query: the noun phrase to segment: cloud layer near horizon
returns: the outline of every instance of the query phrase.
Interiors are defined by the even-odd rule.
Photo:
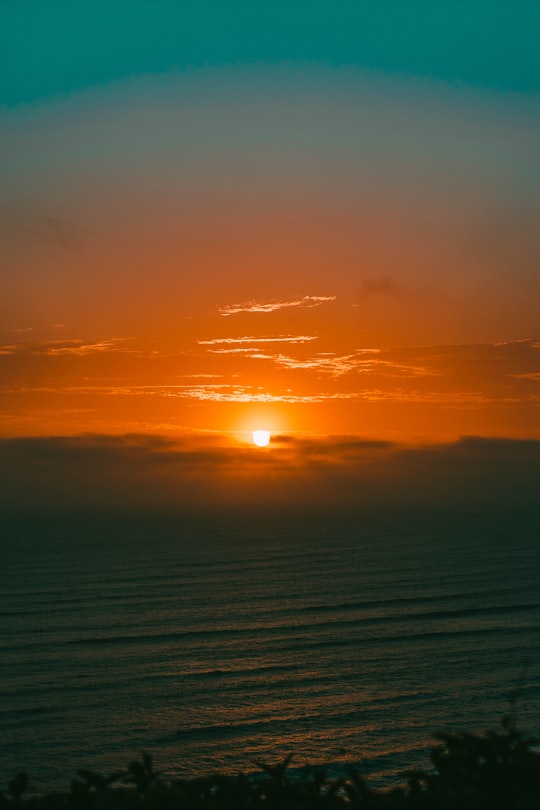
[[[537,506],[537,483],[540,478],[540,441],[465,437],[454,443],[408,446],[347,436],[319,437],[275,436],[269,449],[258,450],[246,442],[209,434],[188,434],[180,438],[144,435],[19,438],[0,441],[0,504],[1,508],[147,507],[205,507],[262,503],[300,506],[312,504],[361,508],[398,506],[493,509]]]
[[[201,428],[219,431],[267,426],[272,432],[357,433],[406,441],[418,435],[432,441],[453,439],[465,434],[540,438],[538,416],[540,401],[540,342],[533,339],[484,344],[404,346],[393,348],[352,345],[348,351],[331,351],[336,339],[327,327],[318,336],[304,332],[224,333],[216,337],[197,337],[181,348],[173,338],[162,342],[107,336],[5,343],[0,345],[0,435],[76,435],[82,432],[103,433],[168,433]],[[201,407],[214,408],[201,418]]]

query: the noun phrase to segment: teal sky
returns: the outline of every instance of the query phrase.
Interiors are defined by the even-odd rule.
[[[540,93],[540,3],[536,0],[384,0],[370,1],[282,0],[201,0],[197,2],[148,0],[78,2],[74,0],[3,0],[0,12],[0,103],[9,106],[53,97],[132,76],[212,66],[286,62],[321,63],[331,67],[347,65],[375,71],[423,77],[504,92]]]

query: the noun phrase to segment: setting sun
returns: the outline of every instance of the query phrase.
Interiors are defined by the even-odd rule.
[[[266,430],[255,430],[252,434],[254,444],[259,447],[263,447],[268,445],[270,440],[270,432]]]

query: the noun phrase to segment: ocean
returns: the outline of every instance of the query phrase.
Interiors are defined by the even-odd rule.
[[[0,717],[4,743],[0,751],[0,778],[4,784],[20,770],[27,770],[34,790],[65,788],[80,767],[107,773],[123,768],[143,750],[152,755],[157,769],[171,776],[254,772],[293,753],[291,769],[323,764],[334,775],[355,764],[376,784],[394,780],[406,768],[426,765],[434,731],[496,728],[515,703],[518,725],[529,733],[540,733],[540,521],[537,517],[470,517],[451,514],[357,515],[290,513],[254,509],[218,514],[121,514],[11,515],[2,520],[0,601]]]

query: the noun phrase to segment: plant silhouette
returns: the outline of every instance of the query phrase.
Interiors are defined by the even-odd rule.
[[[315,810],[346,810],[350,808],[394,810],[537,810],[540,806],[540,753],[535,747],[539,741],[519,733],[512,720],[507,718],[500,731],[444,733],[436,735],[437,744],[432,747],[430,754],[431,768],[406,771],[397,785],[381,788],[372,788],[358,769],[350,769],[346,778],[330,779],[322,768],[313,769],[300,778],[288,771],[292,753],[276,765],[257,763],[263,773],[259,777],[214,775],[196,779],[170,779],[154,770],[151,756],[143,752],[140,759],[130,763],[127,770],[106,777],[82,768],[71,782],[70,791],[37,796],[29,793],[29,781],[24,773],[18,773],[9,783],[6,791],[0,793],[0,810],[162,810]]]

